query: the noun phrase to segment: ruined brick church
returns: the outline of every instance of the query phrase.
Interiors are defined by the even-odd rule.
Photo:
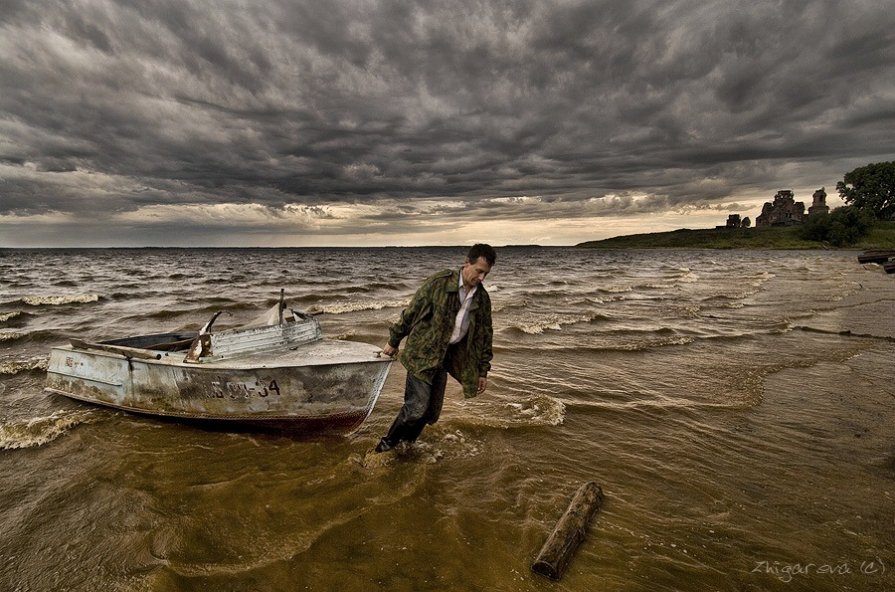
[[[780,190],[776,193],[772,202],[765,202],[761,213],[756,219],[756,227],[797,225],[805,222],[809,216],[829,212],[829,208],[825,202],[827,195],[823,187],[813,194],[813,203],[806,214],[804,202],[795,202],[793,190]]]

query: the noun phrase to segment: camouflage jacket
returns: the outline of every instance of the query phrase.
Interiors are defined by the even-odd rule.
[[[397,348],[404,337],[408,338],[400,358],[402,365],[415,377],[428,383],[432,382],[435,372],[443,363],[460,306],[459,295],[459,269],[441,271],[429,277],[417,291],[408,306],[403,310],[399,319],[390,329],[389,345]],[[486,376],[491,367],[493,334],[490,297],[481,283],[477,289],[470,304],[468,333],[458,344],[448,371],[462,386],[466,398],[476,397],[478,378]]]

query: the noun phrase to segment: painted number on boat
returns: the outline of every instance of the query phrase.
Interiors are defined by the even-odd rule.
[[[276,381],[277,380],[249,382],[232,382],[222,380],[211,382],[212,391],[213,397],[235,399],[239,398],[266,397],[272,395],[280,395],[280,389]]]

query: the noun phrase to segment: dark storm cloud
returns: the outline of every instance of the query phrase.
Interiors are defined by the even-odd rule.
[[[94,218],[160,205],[261,204],[275,218],[286,204],[389,203],[380,213],[363,216],[402,228],[417,206],[398,207],[399,200],[451,199],[465,208],[426,209],[429,224],[441,215],[535,220],[547,213],[570,217],[638,213],[708,206],[748,189],[830,184],[853,166],[894,157],[895,17],[878,2],[714,1],[475,2],[333,0],[328,2],[275,1],[260,3],[182,0],[27,2],[6,0],[0,20],[0,214],[35,215],[52,211]],[[492,200],[501,197],[539,196],[530,201]]]

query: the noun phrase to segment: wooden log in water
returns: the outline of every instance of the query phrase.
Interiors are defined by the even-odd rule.
[[[895,251],[869,251],[857,257],[859,263],[863,264],[868,263],[883,263],[887,261],[891,258],[895,258]]]
[[[545,543],[532,566],[532,570],[553,580],[559,580],[565,570],[578,547],[584,539],[588,525],[594,515],[599,509],[603,501],[603,491],[595,482],[588,482],[581,486],[575,495],[565,513],[560,519],[553,531]]]
[[[883,268],[887,274],[891,274],[895,273],[895,263],[887,263],[883,265]]]

